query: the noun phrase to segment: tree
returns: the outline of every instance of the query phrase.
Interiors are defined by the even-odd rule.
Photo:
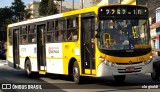
[[[9,9],[11,8],[5,7],[4,8],[0,8],[0,41],[4,41],[8,38],[7,37],[6,33],[7,31],[6,32],[8,24],[12,23],[11,22],[12,14],[13,14],[11,10]]]
[[[48,3],[47,11],[47,15],[50,15],[58,13],[57,6],[53,1],[54,0],[49,0]]]
[[[41,0],[40,4],[39,5],[39,10],[38,8],[39,12],[39,15],[42,16],[46,16],[47,12],[48,2],[48,0]]]
[[[0,24],[0,32],[1,30],[4,31],[5,30],[7,26],[5,26],[9,23],[11,23],[11,21],[9,21],[13,18],[12,17],[13,14],[10,8],[6,7],[4,8],[0,8],[0,21],[1,19]]]
[[[24,19],[24,15],[25,9],[24,11],[25,6],[23,2],[21,1],[23,0],[14,0],[14,2],[12,2],[11,9],[14,15],[13,16],[13,21],[15,22],[20,21]]]
[[[54,0],[41,0],[40,4],[39,5],[39,15],[41,16],[45,16],[54,14],[58,13],[57,6],[53,1]]]
[[[11,19],[12,18],[12,14],[13,14],[10,8],[6,7],[4,8],[0,8],[0,19],[1,21],[0,22],[5,22],[6,19]]]

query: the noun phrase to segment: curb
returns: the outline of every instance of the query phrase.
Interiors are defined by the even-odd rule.
[[[7,65],[8,65],[7,60],[0,60],[0,66]]]

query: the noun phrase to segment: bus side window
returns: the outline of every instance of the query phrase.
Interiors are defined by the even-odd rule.
[[[56,21],[55,22],[56,27],[55,25],[56,28],[55,33],[55,41],[58,42],[62,42],[67,40],[67,37],[66,32],[67,34],[66,29],[66,20],[65,19],[61,19]],[[58,28],[58,29],[57,30],[57,28]]]
[[[29,25],[28,32],[29,30],[28,39],[28,43],[35,43],[36,41],[36,26],[34,24],[30,24],[32,25]]]
[[[21,44],[27,44],[27,35],[22,35],[20,40]]]
[[[67,19],[67,40],[70,41],[74,41],[78,39],[78,18],[69,18],[71,19]]]
[[[28,42],[28,30],[26,25],[22,26],[20,28],[20,41],[19,39],[20,44],[27,44]]]
[[[60,30],[58,33],[58,41],[63,41],[64,34],[63,36],[63,34]]]
[[[75,28],[75,30],[68,30],[68,40],[70,41],[74,41],[78,39],[78,32]]]
[[[53,43],[54,37],[55,25],[55,21],[50,21],[46,24],[48,25],[47,32],[47,40],[46,38],[47,42],[51,43],[52,41]]]

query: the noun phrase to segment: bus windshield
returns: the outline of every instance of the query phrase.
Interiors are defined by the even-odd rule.
[[[149,48],[149,39],[150,39],[148,27],[148,20],[146,19],[129,19],[125,20],[121,19],[112,20],[108,19],[109,20],[100,20],[100,31],[99,44],[98,44],[101,49],[112,50],[123,50],[138,49],[142,49]]]

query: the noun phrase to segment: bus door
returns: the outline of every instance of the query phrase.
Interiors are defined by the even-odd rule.
[[[96,73],[92,71],[95,69],[95,51],[94,36],[94,32],[95,22],[95,18],[93,17],[83,17],[83,16],[82,14],[81,25],[81,30],[82,28],[81,33],[82,31],[81,35],[82,39],[81,37],[81,49],[82,53],[81,51],[82,55],[81,53],[82,63],[82,73],[85,74],[94,74]]]
[[[19,29],[17,28],[18,29],[13,29],[13,64],[14,68],[19,68],[19,63],[20,65],[19,60],[20,62],[19,57]]]
[[[46,56],[45,41],[45,37],[46,25],[44,24],[41,24],[37,25],[37,59],[38,69],[40,73],[44,74],[46,71]]]

